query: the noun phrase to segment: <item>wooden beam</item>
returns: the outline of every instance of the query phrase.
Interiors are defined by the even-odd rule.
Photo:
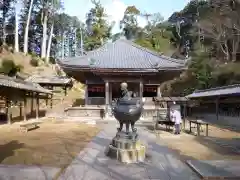
[[[185,131],[186,118],[186,104],[182,105],[184,106],[183,119],[183,128]]]
[[[33,94],[32,92],[30,96],[31,100],[31,116],[33,114],[34,108],[34,101]]]
[[[9,124],[13,123],[10,121],[12,121],[12,117],[11,112],[12,114],[11,109],[11,103],[9,99],[10,98],[6,98],[6,106],[7,120],[8,124]]]
[[[109,114],[108,110],[109,106],[109,83],[107,80],[105,83],[105,118],[108,118]]]
[[[144,89],[143,85],[143,81],[140,81],[139,86],[139,92],[140,94],[139,95],[142,100],[143,94],[143,87]]]
[[[88,84],[86,82],[85,87],[85,105],[88,105]]]
[[[157,97],[161,97],[162,96],[161,93],[161,89],[159,84],[157,87]]]
[[[23,114],[23,102],[21,100],[19,103],[19,108],[20,114],[19,115],[22,120]]]
[[[67,93],[67,87],[65,85],[64,90],[64,94],[66,97]]]
[[[36,98],[36,119],[38,119],[39,118],[39,97],[37,96],[37,98]],[[38,94],[37,94],[38,95]]]
[[[45,99],[49,98],[47,94],[46,95],[42,95],[40,94],[38,95],[39,99]],[[26,97],[28,97],[37,98],[36,94],[31,94],[33,95],[26,95]]]
[[[48,107],[48,101],[49,97],[48,97],[45,99],[46,107]]]
[[[27,100],[26,96],[24,96],[23,109],[24,107],[23,113],[23,117],[24,121],[27,121]]]
[[[217,97],[215,104],[216,102],[216,117],[218,121],[219,118],[219,98]]]
[[[53,106],[53,94],[49,95],[51,96],[50,99],[50,107],[52,110]]]

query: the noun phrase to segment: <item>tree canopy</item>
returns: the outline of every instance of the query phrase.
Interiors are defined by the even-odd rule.
[[[184,95],[190,93],[196,89],[201,89],[223,85],[238,83],[240,79],[238,68],[239,67],[240,19],[240,2],[237,0],[191,0],[181,11],[175,12],[167,19],[162,18],[161,12],[149,13],[140,11],[136,5],[132,5],[127,7],[120,22],[120,32],[112,35],[112,29],[116,22],[111,22],[104,6],[97,0],[91,0],[93,6],[86,15],[86,21],[82,22],[78,18],[64,13],[64,0],[9,0],[2,3],[0,7],[1,14],[0,19],[0,31],[1,37],[0,41],[1,49],[6,46],[12,47],[15,52],[21,51],[27,54],[34,54],[48,63],[50,58],[57,58],[78,55],[77,50],[86,51],[94,50],[110,40],[115,41],[122,36],[142,46],[158,53],[173,57],[179,59],[191,59],[188,63],[188,69],[178,77],[168,82],[162,83],[162,90],[165,94],[174,95]],[[143,17],[146,21],[146,27],[140,27],[138,20]],[[22,8],[20,12],[16,9],[20,5]]]

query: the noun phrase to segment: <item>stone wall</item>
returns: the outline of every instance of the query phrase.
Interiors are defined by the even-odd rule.
[[[104,109],[103,107],[91,106],[87,106],[85,107],[72,107],[65,109],[66,116],[71,117],[86,117],[103,118],[104,116]]]

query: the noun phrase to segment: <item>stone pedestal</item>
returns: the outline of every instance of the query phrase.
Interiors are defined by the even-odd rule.
[[[136,132],[131,132],[127,134],[125,133],[127,132],[118,132],[114,138],[113,139],[106,152],[106,155],[121,162],[126,163],[132,163],[143,162],[145,159],[146,150],[146,146],[140,141]]]

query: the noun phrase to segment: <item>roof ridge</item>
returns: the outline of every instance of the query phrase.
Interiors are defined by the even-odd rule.
[[[209,91],[217,90],[231,88],[240,87],[240,84],[232,84],[234,85],[229,85],[216,87],[207,89],[199,90],[194,91],[194,93],[197,93]]]
[[[163,58],[169,61],[181,64],[185,64],[185,62],[183,63],[178,61],[180,60],[176,59],[173,58],[169,57],[168,57],[164,55],[162,55],[158,53],[148,49],[137,44],[129,40],[121,39],[117,40],[118,41],[122,41],[128,43],[128,44],[141,50],[143,50],[155,56]],[[183,61],[182,59],[181,61]]]

